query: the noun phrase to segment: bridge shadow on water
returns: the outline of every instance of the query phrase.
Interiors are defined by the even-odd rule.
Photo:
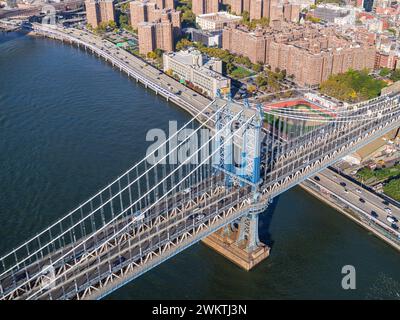
[[[13,41],[22,37],[25,37],[28,33],[24,31],[19,30],[17,31],[13,31],[7,32],[3,30],[0,30],[0,45],[2,45],[4,43],[11,41]]]
[[[270,227],[273,216],[275,212],[275,210],[279,201],[280,195],[276,197],[275,197],[272,202],[268,207],[266,211],[259,215],[259,237],[260,241],[269,246],[272,250],[274,242],[270,232]]]

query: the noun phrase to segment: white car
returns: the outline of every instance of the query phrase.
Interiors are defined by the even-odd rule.
[[[392,212],[391,208],[387,207],[384,208],[384,209],[387,213],[391,214]]]
[[[356,189],[356,192],[360,194],[363,192],[359,189]]]
[[[388,222],[393,223],[395,223],[395,219],[392,219],[394,218],[390,216],[386,216],[388,217],[386,218]]]

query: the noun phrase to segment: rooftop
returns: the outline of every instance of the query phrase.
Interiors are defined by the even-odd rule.
[[[230,14],[228,12],[222,11],[221,12],[205,14],[198,15],[198,18],[204,19],[212,21],[221,22],[225,22],[238,21],[242,19],[242,18],[243,17]]]
[[[221,74],[213,70],[214,63],[221,61],[215,58],[206,56],[196,49],[191,47],[185,50],[182,50],[178,52],[174,52],[164,53],[171,58],[180,63],[192,67],[192,68],[200,71],[205,74],[218,80],[221,80],[226,78]]]

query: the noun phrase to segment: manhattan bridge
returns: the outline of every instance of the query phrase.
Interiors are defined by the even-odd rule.
[[[187,248],[217,231],[229,233],[234,227],[239,231],[237,240],[245,244],[244,250],[251,252],[261,245],[258,236],[258,218],[267,208],[272,199],[338,161],[345,156],[400,126],[400,94],[389,94],[366,102],[338,107],[332,117],[311,115],[303,110],[287,108],[281,109],[252,107],[247,103],[240,104],[229,99],[216,98],[164,142],[155,147],[140,161],[96,194],[38,234],[0,258],[0,299],[100,299]],[[210,129],[206,139],[197,138],[205,126]],[[177,154],[187,156],[177,162]]]

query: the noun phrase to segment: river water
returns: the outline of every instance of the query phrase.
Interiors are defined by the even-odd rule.
[[[149,142],[144,141],[147,131],[152,128],[168,128],[168,121],[175,120],[182,124],[189,119],[189,115],[134,82],[104,62],[81,50],[55,41],[31,37],[16,33],[0,34],[0,255],[32,236],[84,200],[144,156]],[[108,299],[370,299],[400,299],[400,254],[339,213],[314,198],[298,187],[281,195],[260,219],[260,237],[272,246],[270,257],[250,272],[243,271],[202,244],[197,244],[110,295]],[[356,270],[356,290],[344,290],[341,286],[343,265],[353,265]]]

